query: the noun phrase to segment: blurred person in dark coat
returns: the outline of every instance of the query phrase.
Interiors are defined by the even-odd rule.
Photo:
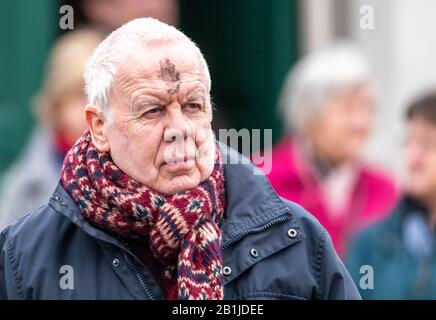
[[[284,82],[280,104],[280,109],[286,128],[284,136],[263,158],[272,160],[271,165],[263,168],[273,186],[280,196],[298,203],[311,212],[330,233],[337,251],[341,256],[351,236],[369,224],[380,220],[396,201],[396,188],[392,179],[381,170],[365,163],[362,159],[362,152],[373,127],[375,111],[375,97],[368,64],[364,56],[350,44],[340,43],[322,51],[313,53],[303,59],[292,69]]]
[[[366,230],[357,236],[350,247],[347,259],[347,264],[356,284],[360,287],[361,296],[366,299],[436,299],[436,158],[436,93],[434,92],[413,103],[409,108],[406,114],[407,122],[407,138],[404,150],[404,158],[406,166],[406,173],[405,190],[401,199],[392,213],[386,220]]]
[[[35,100],[35,111],[39,123],[32,133],[28,143],[17,160],[13,164],[5,175],[2,185],[0,200],[0,230],[26,213],[43,205],[56,186],[59,179],[61,166],[64,156],[76,140],[86,128],[86,123],[83,114],[83,110],[86,100],[83,88],[83,72],[86,61],[94,49],[103,38],[99,33],[90,29],[80,29],[66,33],[60,37],[55,44],[48,60],[44,82]]]

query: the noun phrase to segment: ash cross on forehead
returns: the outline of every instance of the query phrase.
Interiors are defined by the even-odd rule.
[[[178,82],[175,86],[171,88],[167,91],[170,95],[174,95],[178,93],[180,86],[180,72],[176,70],[175,65],[167,58],[160,60],[160,76],[162,80],[170,82]]]

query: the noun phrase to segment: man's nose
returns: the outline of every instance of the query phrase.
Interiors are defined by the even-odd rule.
[[[185,140],[191,134],[190,131],[189,125],[183,117],[184,116],[171,115],[166,124],[164,132],[164,141],[170,142],[179,141]]]

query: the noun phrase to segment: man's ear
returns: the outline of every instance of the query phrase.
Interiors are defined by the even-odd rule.
[[[85,110],[85,117],[89,128],[91,133],[93,143],[97,149],[101,152],[109,152],[110,150],[108,141],[106,135],[105,135],[107,123],[106,122],[104,116],[100,110],[96,107],[92,105],[86,105]]]

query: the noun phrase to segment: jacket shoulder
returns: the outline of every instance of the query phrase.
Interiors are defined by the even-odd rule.
[[[58,213],[48,205],[46,205],[21,218],[2,231],[0,235],[0,298],[17,299],[23,299],[26,295],[25,291],[26,283],[30,283],[30,279],[35,279],[45,272],[38,275],[32,271],[37,270],[49,270],[48,262],[58,262],[60,250],[51,250],[59,246],[61,235],[70,224],[63,215]]]
[[[34,264],[44,265],[44,261],[53,261],[55,255],[60,255],[62,252],[59,247],[66,241],[65,236],[73,237],[77,229],[73,223],[65,216],[55,210],[47,204],[21,218],[2,231],[1,236],[0,250],[5,257],[11,262],[11,267],[24,271],[32,268]]]
[[[19,219],[4,229],[2,233],[4,233],[7,240],[17,242],[28,242],[42,240],[39,238],[46,238],[53,234],[59,234],[59,227],[63,224],[69,224],[72,222],[63,215],[54,210],[49,204],[46,204]]]
[[[301,228],[305,236],[304,238],[305,250],[307,254],[308,264],[311,268],[317,283],[317,293],[316,298],[321,299],[361,299],[361,298],[348,271],[334,248],[331,238],[329,234],[316,218],[301,206],[291,201],[283,199],[291,212],[295,221]]]
[[[336,252],[334,248],[329,234],[325,228],[321,224],[316,217],[306,210],[305,208],[298,204],[289,200],[281,198],[285,204],[286,204],[292,215],[294,221],[301,229],[304,234],[304,239],[306,244],[306,248],[307,252],[313,253],[312,260],[313,258],[315,264],[320,262],[321,257],[320,256],[324,250],[328,250],[332,251],[332,254],[336,255]]]
[[[315,216],[310,213],[300,205],[292,201],[282,198],[281,198],[288,208],[292,214],[294,219],[302,228],[305,233],[310,236],[316,240],[318,240],[326,234],[328,234],[326,230],[317,219]]]

